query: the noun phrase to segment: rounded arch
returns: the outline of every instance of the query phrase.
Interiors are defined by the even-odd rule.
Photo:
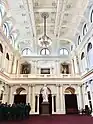
[[[19,35],[19,30],[15,29],[17,30],[12,31],[10,35],[10,40],[12,41],[10,41],[14,47],[15,45],[15,43]]]
[[[93,4],[89,6],[89,14],[88,12],[89,16],[89,22],[92,23],[93,23]]]
[[[22,51],[22,55],[25,56],[31,56],[32,52],[30,48],[24,48]]]
[[[9,35],[9,26],[7,22],[6,21],[3,25],[3,30],[6,37],[10,36]]]
[[[93,8],[90,15],[90,22],[93,23]]]
[[[0,45],[0,50],[3,54],[3,48],[1,42]]]
[[[90,43],[92,42],[88,43],[87,50],[88,53],[92,48],[92,43]]]
[[[62,55],[68,55],[69,53],[69,51],[65,48],[61,48],[59,52],[61,56]]]
[[[16,94],[20,94],[22,91],[26,91],[26,89],[22,87],[20,87],[16,89]]]
[[[65,93],[71,94],[75,94],[75,89],[72,87],[68,87],[65,89]]]
[[[15,22],[14,18],[10,17],[9,18],[5,18],[5,20],[3,20],[2,26],[4,31],[5,28],[7,28],[7,38],[9,36],[13,29],[15,24]]]
[[[50,88],[46,86],[48,91],[48,94],[51,94],[51,92]],[[43,88],[43,86],[40,90],[40,94],[42,94]]]
[[[81,40],[80,34],[78,37],[78,46],[80,44]]]
[[[82,52],[81,57],[81,61],[85,56],[84,52]]]
[[[88,33],[88,28],[86,22],[83,26],[83,33],[82,31],[84,37],[85,34],[86,36],[87,31]]]
[[[42,50],[41,48],[40,55],[49,55],[50,54],[50,50],[47,48],[43,48]]]
[[[0,5],[0,27],[2,25],[4,17],[5,16],[7,11],[9,7],[8,6],[8,2],[5,0],[1,0]]]
[[[9,60],[9,54],[7,52],[6,55],[7,60]]]
[[[87,46],[87,54],[88,62],[88,66],[89,68],[93,67],[93,52],[92,43],[90,41]]]

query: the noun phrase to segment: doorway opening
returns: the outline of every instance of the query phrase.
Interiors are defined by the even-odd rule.
[[[15,96],[14,97],[14,103],[19,104],[17,103],[22,103],[26,104],[26,95],[25,91],[27,91],[23,88],[21,87],[17,89],[16,92]]]
[[[75,89],[71,87],[68,87],[65,91],[66,95],[65,93],[65,104],[66,114],[78,114],[78,110],[77,97],[75,93]]]

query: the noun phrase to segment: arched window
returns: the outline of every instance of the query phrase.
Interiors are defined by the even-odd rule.
[[[81,60],[85,57],[84,52],[82,52],[81,56]]]
[[[87,25],[86,23],[83,27],[83,36],[86,35],[86,34],[88,30],[87,29]]]
[[[2,19],[5,14],[5,9],[4,5],[0,4],[0,27],[2,23]]]
[[[87,67],[87,63],[86,58],[84,52],[82,52],[81,56],[80,69],[83,74],[85,72]]]
[[[31,52],[32,53],[30,49],[29,48],[26,48],[22,51],[22,55],[25,56],[31,56]]]
[[[93,20],[93,8],[90,15],[90,21],[92,24]]]
[[[80,44],[81,40],[80,35],[78,37],[78,46]]]
[[[89,68],[93,67],[93,54],[92,43],[90,43],[92,42],[88,43],[87,50],[87,54],[88,60],[89,66],[88,64]]]
[[[87,50],[87,52],[91,51],[89,50],[92,49],[92,44],[90,43],[88,43]]]
[[[10,54],[6,53],[6,57],[9,61],[9,55]]]
[[[12,35],[10,35],[10,45],[11,43],[14,47],[14,41],[15,43],[14,39],[14,36]]]
[[[3,25],[3,29],[4,33],[8,38],[9,35],[9,28],[8,23],[4,23]]]
[[[40,52],[41,55],[49,55],[50,53],[49,49],[45,48],[43,48]]]
[[[0,50],[3,54],[3,48],[1,43],[0,46]]]
[[[60,48],[60,55],[68,55],[69,53],[67,49],[66,48],[62,48],[61,50]]]

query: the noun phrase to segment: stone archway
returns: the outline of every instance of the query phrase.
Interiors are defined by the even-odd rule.
[[[75,89],[72,87],[67,87],[65,90],[65,104],[66,114],[77,114],[78,112],[77,98],[76,94],[75,93]]]
[[[52,114],[52,97],[50,88],[47,87],[48,99],[49,111],[47,114]],[[40,91],[39,100],[39,114],[45,114],[42,112],[43,100],[43,96],[42,92],[43,90],[43,86]],[[46,104],[47,104],[47,103],[46,102]],[[47,107],[47,109],[48,109],[48,108]]]
[[[22,87],[20,87],[16,89],[16,93],[14,95],[14,103],[18,104],[16,103],[22,103],[26,104],[26,98],[27,92],[26,94],[26,89]]]

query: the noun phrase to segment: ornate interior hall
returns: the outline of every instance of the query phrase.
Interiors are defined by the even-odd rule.
[[[52,115],[56,114],[76,114],[87,106],[91,111],[91,115],[93,115],[93,0],[1,0],[0,3],[0,103],[5,103],[9,104],[18,103],[29,103],[31,106],[30,115],[39,115],[48,114]]]

